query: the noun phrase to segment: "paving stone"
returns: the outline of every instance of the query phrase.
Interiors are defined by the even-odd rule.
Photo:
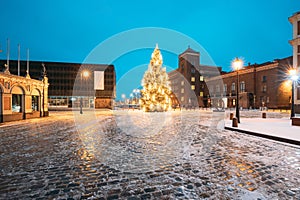
[[[97,120],[91,119],[88,115],[80,116],[81,122],[89,122],[79,126],[71,112],[55,113],[48,118],[26,120],[21,126],[16,122],[0,125],[1,132],[0,137],[0,199],[64,199],[68,197],[76,199],[211,199],[241,199],[244,191],[252,192],[267,199],[300,199],[299,183],[300,177],[299,171],[296,167],[300,159],[300,153],[297,148],[230,131],[219,130],[215,127],[208,127],[209,122],[218,119],[210,113],[201,113],[198,117],[199,111],[186,113],[172,112],[161,118],[160,113],[139,114],[139,111],[128,115],[113,115],[104,111],[96,111]],[[132,126],[132,118],[140,127]],[[159,126],[166,118],[168,122],[163,126]],[[122,128],[123,124],[127,124],[128,129]],[[157,116],[154,118],[146,118],[153,115]],[[161,128],[156,133],[156,128]]]

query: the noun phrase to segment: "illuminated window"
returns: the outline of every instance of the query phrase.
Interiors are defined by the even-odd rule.
[[[181,91],[181,93],[184,93],[184,88],[182,88]]]
[[[181,101],[183,102],[184,101],[184,97],[181,97]]]
[[[34,111],[38,111],[39,109],[39,96],[32,96],[32,110]]]
[[[233,106],[235,106],[236,102],[235,98],[234,100],[233,98]]]
[[[204,77],[202,76],[200,76],[200,81],[204,81]]]
[[[203,97],[203,92],[200,92],[200,97]]]
[[[267,91],[267,87],[268,86],[264,85],[262,87],[262,92],[266,92]]]
[[[195,90],[195,85],[191,85],[191,89],[194,90]]]
[[[22,95],[20,94],[12,94],[12,112],[22,112]]]
[[[191,82],[195,82],[195,77],[191,77]]]
[[[183,86],[184,85],[184,81],[181,81],[181,85]]]

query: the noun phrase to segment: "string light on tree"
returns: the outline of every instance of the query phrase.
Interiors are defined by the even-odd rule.
[[[163,61],[161,53],[157,44],[156,47],[152,53],[150,63],[147,70],[144,75],[142,82],[143,89],[141,91],[142,96],[140,100],[140,104],[143,111],[148,112],[162,112],[171,109],[171,101],[170,97],[171,93],[171,89],[169,85],[169,81],[167,71],[166,73],[166,68],[162,66]]]

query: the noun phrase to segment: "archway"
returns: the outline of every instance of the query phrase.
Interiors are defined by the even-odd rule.
[[[14,86],[11,91],[12,97],[12,112],[15,113],[23,113],[23,119],[25,119],[25,94],[23,89],[19,86]]]
[[[41,94],[39,90],[35,88],[35,89],[32,90],[31,94],[32,104],[31,104],[32,106],[31,107],[33,112],[36,111],[40,111],[41,109]]]

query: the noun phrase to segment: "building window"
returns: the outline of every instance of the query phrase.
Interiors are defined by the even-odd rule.
[[[220,93],[220,86],[218,85],[216,85],[216,92],[219,93]]]
[[[195,77],[191,77],[191,82],[195,82]]]
[[[203,92],[200,92],[200,97],[203,97]]]
[[[232,83],[231,87],[231,91],[235,91],[235,83]]]
[[[240,92],[245,92],[245,82],[243,80],[240,84]]]
[[[185,101],[184,100],[184,97],[181,97],[181,102]]]
[[[300,21],[298,21],[297,25],[298,35],[300,35]]]
[[[204,81],[204,77],[202,76],[200,76],[200,81]]]
[[[184,88],[182,88],[181,91],[181,93],[184,93]]]
[[[235,98],[234,100],[233,98],[233,106],[235,106],[236,102]]]
[[[297,100],[300,100],[300,87],[297,87]]]
[[[266,82],[267,81],[267,77],[266,76],[262,76],[262,82]]]
[[[39,96],[32,96],[32,111],[38,111],[39,109]]]
[[[298,51],[296,52],[300,53],[300,45],[298,45]]]
[[[12,112],[22,112],[22,95],[20,94],[12,94]]]
[[[181,81],[181,85],[183,86],[184,85],[184,81]]]
[[[267,91],[267,87],[268,86],[264,85],[262,87],[262,92],[266,93],[265,92]]]
[[[194,90],[195,90],[195,85],[191,85],[191,89]]]
[[[193,67],[191,70],[191,73],[195,73],[195,69]]]
[[[227,94],[227,84],[224,84],[223,89],[224,94]]]

